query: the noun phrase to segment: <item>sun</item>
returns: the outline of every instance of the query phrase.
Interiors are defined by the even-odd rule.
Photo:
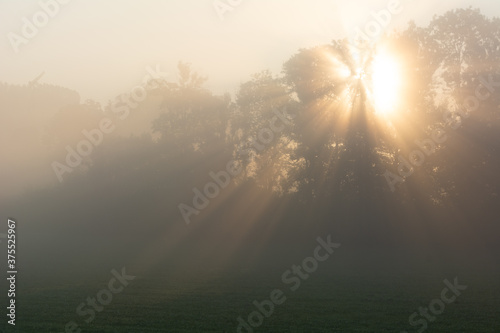
[[[404,93],[403,84],[403,66],[404,60],[399,56],[397,51],[387,45],[373,46],[369,45],[365,46],[353,43],[349,45],[348,61],[344,62],[340,59],[334,56],[328,56],[332,66],[331,69],[337,79],[339,78],[347,83],[346,96],[348,96],[354,91],[363,90],[363,97],[370,106],[372,112],[381,117],[390,119],[398,116],[397,110],[402,108],[404,99],[402,95]]]
[[[366,73],[365,72],[363,68],[360,67],[356,69],[355,78],[358,79],[364,80],[365,78]]]
[[[396,110],[400,101],[401,91],[401,82],[402,84],[400,65],[395,57],[386,51],[382,51],[375,56],[371,65],[371,97],[376,113],[386,116],[393,114]]]

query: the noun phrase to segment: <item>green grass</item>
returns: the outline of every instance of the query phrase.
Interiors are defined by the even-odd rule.
[[[65,323],[72,320],[78,323],[83,332],[124,332],[128,333],[167,332],[236,332],[238,315],[245,318],[255,309],[251,302],[268,299],[271,290],[278,288],[284,291],[287,299],[284,303],[275,307],[274,312],[255,332],[383,332],[418,331],[408,324],[408,317],[420,306],[427,306],[432,299],[438,298],[444,286],[443,279],[453,280],[454,276],[438,274],[425,275],[413,274],[402,275],[373,272],[369,275],[344,271],[324,273],[319,269],[307,280],[303,281],[299,289],[293,292],[289,290],[289,286],[282,283],[280,271],[256,274],[209,277],[199,276],[195,279],[173,279],[167,274],[146,278],[137,278],[119,294],[114,295],[113,301],[88,325],[75,312],[76,307],[88,297],[94,297],[99,290],[105,287],[109,278],[102,277],[84,285],[73,285],[69,284],[42,288],[38,282],[36,286],[20,280],[19,287],[17,317],[15,330],[8,326],[5,332],[64,332]],[[500,332],[500,298],[499,275],[482,276],[464,272],[457,274],[460,282],[469,286],[455,302],[446,306],[444,313],[438,316],[435,322],[430,323],[426,332]]]

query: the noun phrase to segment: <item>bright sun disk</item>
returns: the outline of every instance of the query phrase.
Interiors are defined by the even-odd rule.
[[[383,115],[387,115],[395,111],[398,104],[400,95],[401,79],[399,65],[393,57],[385,53],[380,53],[373,59],[371,81],[372,87],[372,96],[373,102],[376,112]]]

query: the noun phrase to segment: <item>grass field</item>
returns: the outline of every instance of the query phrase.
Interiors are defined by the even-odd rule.
[[[429,322],[426,332],[500,332],[500,274],[483,275],[476,272],[458,272],[453,276],[449,274],[433,274],[373,272],[369,274],[349,270],[327,271],[320,268],[294,292],[280,280],[282,271],[255,272],[251,273],[198,275],[193,278],[174,278],[167,272],[160,272],[148,278],[138,277],[120,293],[114,295],[113,300],[88,324],[74,310],[88,297],[94,297],[98,291],[106,287],[109,278],[104,275],[84,284],[64,284],[36,283],[19,280],[18,310],[15,330],[8,326],[5,332],[64,332],[64,325],[69,321],[75,321],[83,332],[118,332],[137,333],[160,332],[237,332],[238,316],[246,318],[255,308],[252,302],[269,299],[271,291],[278,288],[284,292],[286,299],[283,304],[276,305],[273,313],[253,332],[417,332],[419,327],[409,325],[408,318],[420,306],[428,306],[430,301],[441,296],[444,278],[452,281],[455,276],[468,288],[452,303],[447,305],[443,313],[437,316],[434,322]]]

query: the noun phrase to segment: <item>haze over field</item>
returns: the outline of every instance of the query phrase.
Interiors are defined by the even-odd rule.
[[[500,175],[500,4],[495,1],[332,1],[278,0],[80,1],[76,0],[0,1],[0,178],[0,261],[9,279],[0,279],[1,305],[8,311],[0,323],[1,332],[366,332],[498,332],[500,301]]]
[[[104,103],[133,86],[142,78],[144,68],[148,65],[159,64],[175,81],[177,61],[191,62],[196,70],[209,77],[207,86],[216,93],[230,92],[235,93],[240,84],[248,80],[253,73],[267,68],[278,74],[283,62],[299,48],[310,47],[347,37],[354,38],[356,27],[363,27],[372,19],[370,12],[386,9],[388,0],[362,0],[350,2],[319,0],[315,2],[278,0],[268,3],[244,0],[232,11],[225,12],[223,21],[219,19],[212,0],[161,1],[153,0],[142,2],[111,0],[104,2],[92,1],[73,1],[61,6],[61,13],[55,16],[29,44],[21,46],[19,55],[14,52],[7,38],[2,38],[0,45],[2,56],[0,72],[4,81],[14,84],[25,84],[45,70],[42,82],[63,86],[78,91],[84,100],[91,99]],[[464,8],[472,6],[491,16],[500,16],[500,8],[494,0],[446,0],[435,2],[408,1],[400,1],[404,10],[393,18],[388,29],[403,29],[411,19],[420,25],[428,24],[432,17],[454,8]],[[0,2],[0,36],[6,36],[9,32],[20,33],[23,17],[31,17],[41,8],[37,1],[4,1]]]

